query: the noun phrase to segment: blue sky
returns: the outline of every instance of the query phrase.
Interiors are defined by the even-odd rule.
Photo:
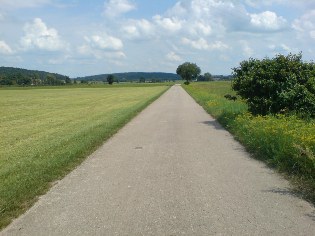
[[[178,65],[186,61],[197,63],[201,68],[203,73],[208,72],[215,74],[231,74],[231,68],[238,66],[241,61],[252,57],[257,58],[272,57],[277,54],[283,54],[303,52],[303,59],[308,61],[314,60],[315,50],[315,0],[242,0],[238,1],[228,0],[95,0],[91,1],[81,0],[0,0],[0,66],[8,66],[49,71],[63,74],[73,77],[106,73],[138,71],[150,71],[175,72]]]

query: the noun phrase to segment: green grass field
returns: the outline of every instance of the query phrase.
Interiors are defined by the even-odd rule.
[[[227,94],[236,95],[231,89],[231,82],[209,82],[207,83],[193,83],[188,86],[183,86],[188,92],[207,112],[211,114],[226,128],[258,159],[263,160],[271,166],[276,168],[290,179],[295,186],[297,192],[302,193],[305,198],[315,203],[315,120],[302,120],[294,116],[288,116],[280,115],[274,116],[270,115],[266,116],[253,116],[247,112],[247,104],[239,99],[236,102],[225,99],[223,96]]]
[[[0,89],[0,96],[0,219],[0,228],[6,226],[10,221],[28,208],[36,201],[36,197],[44,193],[50,186],[52,182],[61,178],[81,162],[81,161],[141,110],[167,90],[168,86],[111,86],[113,87],[87,88],[72,88],[66,87],[60,88],[24,89],[18,88]]]

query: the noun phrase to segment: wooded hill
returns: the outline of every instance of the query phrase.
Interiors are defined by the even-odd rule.
[[[55,73],[45,72],[46,71],[30,70],[25,69],[10,67],[0,67],[0,85],[12,85],[29,86],[31,85],[35,86],[42,85],[59,85],[70,84],[72,83],[71,79],[67,76]],[[157,82],[174,81],[181,80],[180,76],[174,73],[152,72],[128,72],[124,73],[116,73],[112,74],[117,82]],[[97,75],[89,76],[73,78],[74,81],[84,82],[86,83],[89,81],[101,81],[106,82],[107,76],[110,74],[101,74]],[[213,75],[213,80],[228,80],[232,79],[232,76],[217,75]],[[201,75],[198,79],[198,81],[203,81]]]
[[[171,73],[153,72],[128,72],[124,73],[113,73],[114,77],[120,82],[135,81],[144,81],[142,80],[155,82],[164,81],[170,81],[179,80],[181,79],[179,75]],[[102,74],[98,75],[88,76],[83,77],[79,77],[75,78],[75,80],[82,81],[106,81],[106,79],[109,74]]]
[[[71,79],[67,76],[55,73],[51,73],[43,71],[31,70],[24,69],[11,67],[0,67],[0,85],[20,85],[24,86],[33,85],[59,85],[71,83]]]
[[[138,82],[157,82],[172,81],[181,80],[182,78],[178,75],[173,73],[153,72],[127,72],[125,73],[113,73],[114,77],[115,77],[116,81],[123,82],[137,81]],[[98,75],[88,76],[82,77],[78,77],[74,80],[87,82],[88,81],[102,81],[106,82],[107,76],[110,74],[102,74]],[[212,75],[213,80],[232,80],[234,76],[230,75]],[[199,81],[203,81],[203,76],[199,76],[197,80]]]

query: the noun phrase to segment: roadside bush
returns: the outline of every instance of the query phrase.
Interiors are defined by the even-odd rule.
[[[266,162],[285,174],[289,178],[295,187],[295,191],[303,195],[304,198],[310,200],[315,206],[315,119],[302,119],[294,115],[290,116],[280,114],[274,115],[253,115],[247,112],[248,106],[239,99],[232,101],[225,98],[224,94],[234,96],[235,91],[231,91],[230,82],[212,82],[210,83],[195,83],[190,86],[184,86],[184,89],[209,113],[213,116],[245,146],[255,157]]]
[[[258,114],[262,115],[282,113],[294,113],[303,117],[315,117],[315,63],[302,62],[302,54],[278,55],[273,59],[266,58],[261,60],[250,58],[249,60],[241,62],[239,67],[233,68],[233,75],[235,78],[232,84],[232,88],[247,102],[249,111],[256,115]]]

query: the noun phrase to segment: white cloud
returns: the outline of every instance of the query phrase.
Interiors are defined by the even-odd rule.
[[[82,45],[83,46],[78,47],[78,52],[83,55],[87,56],[91,56],[96,58],[99,59],[107,58],[114,59],[119,59],[126,58],[126,55],[122,52],[123,46],[123,42],[118,38],[105,34],[101,35],[93,35],[89,37],[87,36],[84,37],[86,44]]]
[[[186,45],[189,45],[194,48],[200,50],[225,50],[229,48],[230,47],[226,44],[220,41],[215,41],[214,43],[210,44],[204,38],[200,38],[197,40],[191,40],[187,38],[183,37],[185,38],[182,38],[182,43]]]
[[[167,18],[169,17],[164,18],[159,15],[157,15],[153,17],[154,22],[159,26],[164,29],[168,31],[173,32],[179,31],[182,27],[182,21],[181,21],[175,17]]]
[[[220,41],[215,41],[215,42],[209,45],[209,49],[214,50],[224,50],[229,49],[229,46],[226,44]]]
[[[192,7],[189,5],[183,5],[182,2],[178,2],[173,8],[172,11],[174,11],[174,15],[170,15],[171,10],[162,15],[156,15],[151,18],[151,20],[143,19],[138,20],[136,19],[122,20],[118,21],[121,27],[123,33],[122,37],[129,39],[153,39],[157,40],[162,39],[167,37],[168,41],[181,39],[183,37],[191,37],[196,38],[205,37],[211,35],[214,30],[211,25],[213,21],[208,19],[206,16],[200,17],[200,18],[192,14],[180,14],[185,11],[190,12]],[[175,13],[174,8],[177,8],[176,12]]]
[[[162,19],[171,19],[176,20],[177,24],[181,23],[181,29],[187,33],[191,35],[195,36],[199,35],[200,37],[209,35],[213,32],[216,32],[217,35],[222,33],[222,29],[224,31],[223,22],[233,14],[231,13],[235,13],[241,12],[235,8],[234,4],[228,1],[206,0],[182,0],[177,2],[174,6],[167,11]],[[224,13],[228,11],[228,14]],[[162,22],[163,24],[168,22]]]
[[[169,52],[166,56],[167,60],[174,62],[178,62],[182,61],[182,58],[174,52]]]
[[[23,61],[15,65],[24,65],[33,61],[38,61],[55,64],[61,67],[82,63],[90,66],[86,68],[75,68],[71,73],[94,73],[92,69],[105,70],[120,71],[143,70],[161,70],[174,71],[174,65],[184,61],[194,61],[204,70],[213,73],[229,73],[230,69],[246,57],[259,57],[272,56],[277,52],[285,54],[290,51],[303,51],[303,56],[307,61],[313,58],[314,52],[312,48],[315,38],[315,8],[310,6],[315,4],[315,0],[303,0],[299,1],[285,0],[243,0],[239,1],[231,0],[185,0],[165,1],[155,9],[160,1],[116,0],[101,0],[101,7],[96,9],[94,4],[87,4],[77,0],[66,1],[68,6],[69,16],[66,20],[57,5],[65,1],[57,0],[0,0],[0,28],[6,34],[0,32],[0,53],[13,56],[0,56],[1,64],[19,55]],[[95,17],[88,17],[84,12],[96,10]],[[37,15],[43,19],[28,21]],[[25,34],[20,30],[23,26],[24,22],[30,22],[24,26]],[[40,50],[49,50],[55,53],[44,53]],[[24,14],[17,14],[17,7],[19,12],[23,10]],[[102,15],[106,16],[101,18],[96,15]],[[65,54],[71,56],[66,59]],[[20,7],[29,7],[24,10]],[[65,71],[70,71],[70,66]],[[32,49],[32,53],[27,52]],[[84,72],[75,72],[80,70]]]
[[[283,28],[286,26],[287,22],[283,17],[279,16],[278,17],[276,13],[270,11],[266,11],[259,14],[250,14],[251,19],[250,22],[252,25],[253,26],[261,29],[270,30],[278,30]]]
[[[286,44],[282,43],[280,46],[282,49],[288,53],[292,51],[292,49],[288,46]]]
[[[310,37],[313,39],[315,39],[315,10],[311,10],[306,13],[298,19],[294,20],[292,27],[294,29],[298,32],[300,36],[305,36]]]
[[[5,41],[0,41],[0,54],[8,55],[13,54],[13,51],[9,45],[7,45]]]
[[[261,6],[271,6],[273,4],[289,4],[291,2],[292,4],[292,1],[288,0],[263,0],[265,1],[257,0],[245,0],[244,3],[252,7],[259,8]]]
[[[194,22],[192,27],[188,27],[190,28],[190,33],[194,35],[199,35],[199,34],[207,36],[211,34],[212,33],[212,29],[211,25],[204,23],[206,22],[199,21],[195,21],[197,22]]]
[[[256,14],[251,14],[240,1],[224,0],[226,1],[218,0],[180,0],[172,8],[168,10],[164,16],[158,15],[154,17],[154,21],[159,24],[164,26],[165,29],[181,30],[195,37],[202,37],[211,35],[214,31],[217,36],[222,36],[227,33],[236,32],[267,33],[270,31],[276,31],[284,29],[287,27],[287,20],[283,17],[278,15],[274,12],[270,11],[266,11]]]
[[[180,1],[178,1],[173,7],[167,10],[166,15],[171,16],[177,15],[178,16],[182,16],[187,15],[187,10],[188,6],[187,6],[188,4],[186,0],[186,2]]]
[[[133,24],[128,25],[124,26],[122,30],[123,30],[123,31],[126,35],[124,36],[127,36],[129,38],[135,38],[140,36],[141,35],[139,31],[137,26]]]
[[[281,7],[283,6],[287,7],[285,8],[291,7],[294,9],[298,8],[301,9],[310,9],[314,8],[315,4],[314,0],[300,0],[298,1],[290,0],[249,0],[244,0],[244,4],[245,4],[251,7],[258,8],[264,8],[268,7],[269,8],[277,5]]]
[[[27,23],[25,24],[24,29],[25,34],[21,39],[21,44],[23,48],[23,49],[27,50],[34,49],[38,49],[51,51],[55,51],[63,49],[67,46],[66,45],[60,38],[56,29],[52,28],[48,28],[44,22],[39,18],[35,18],[32,23]]]
[[[275,54],[280,54],[293,53],[297,53],[300,51],[296,48],[293,48],[284,43],[280,43],[276,45],[274,44],[269,45],[268,48]]]
[[[254,32],[275,31],[283,29],[287,26],[287,21],[283,16],[278,16],[275,12],[269,11],[265,11],[258,14],[252,14],[246,10],[246,8],[240,2],[228,0],[224,1],[218,0],[193,0],[189,1],[179,1],[179,3],[175,5],[174,9],[170,11],[173,15],[182,17],[188,20],[191,24],[190,28],[200,28],[200,22],[203,22],[202,28],[207,30],[202,30],[198,33],[202,33],[209,36],[211,32],[216,32],[216,34],[224,34],[227,32],[243,31]],[[181,12],[180,14],[175,11]]]
[[[198,40],[191,40],[187,38],[183,38],[182,41],[183,44],[188,45],[189,45],[194,48],[200,50],[207,50],[209,48],[209,44],[208,43],[205,39],[201,38]]]
[[[254,52],[252,48],[251,48],[246,40],[240,40],[240,42],[242,49],[242,53],[245,57],[249,57],[253,56]]]
[[[241,3],[228,0],[224,1],[218,0],[179,0],[175,5],[163,14],[153,16],[151,20],[143,19],[115,19],[115,23],[121,26],[122,37],[133,40],[134,39],[153,39],[157,42],[180,42],[193,48],[199,50],[225,50],[229,48],[227,44],[222,42],[222,38],[226,37],[226,34],[232,34],[236,32],[267,33],[280,30],[286,27],[287,21],[282,17],[271,11],[267,11],[257,14],[250,14]],[[246,55],[252,54],[252,49],[248,47]],[[126,9],[134,9],[132,7]],[[113,1],[108,2],[113,4]]]
[[[105,34],[102,36],[98,35],[94,35],[90,37],[86,36],[85,39],[91,47],[96,48],[103,50],[121,50],[123,47],[123,42],[118,38]]]
[[[110,58],[111,59],[122,59],[126,58],[126,55],[121,51],[106,51],[91,47],[90,45],[84,44],[86,45],[79,46],[78,49],[79,54],[89,57],[92,57],[98,59]]]
[[[149,21],[145,19],[140,19],[142,20],[130,20],[123,26],[122,30],[124,33],[124,37],[131,38],[129,39],[142,38],[147,38],[153,36],[154,36],[155,28],[155,26]]]
[[[123,14],[133,10],[136,9],[136,6],[128,0],[107,0],[104,4],[104,16],[109,17],[116,17]]]

